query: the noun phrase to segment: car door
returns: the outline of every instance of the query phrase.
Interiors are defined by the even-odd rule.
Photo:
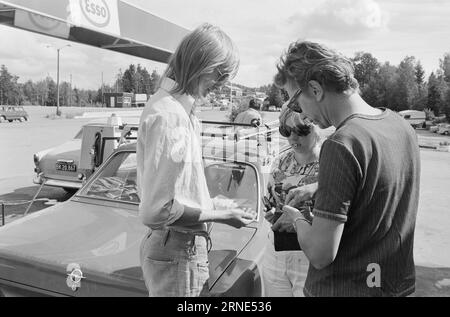
[[[257,170],[249,164],[236,162],[227,162],[205,159],[205,174],[211,198],[212,198],[216,209],[231,207],[242,208],[247,208],[248,212],[252,212],[255,217],[255,224],[257,224],[259,219],[259,206],[258,199],[260,191],[259,179]],[[210,275],[209,284],[211,288],[225,273],[228,267],[238,258],[241,253],[254,237],[258,229],[257,225],[244,227],[239,229],[220,223],[214,223],[210,232],[212,247],[209,253],[209,265]]]

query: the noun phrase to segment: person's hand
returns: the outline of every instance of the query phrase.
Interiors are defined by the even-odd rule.
[[[285,215],[287,219],[289,219],[291,222],[292,223],[299,217],[303,217],[301,211],[293,207],[286,205],[284,205],[282,211],[283,209],[283,215]]]
[[[254,215],[242,209],[236,208],[232,208],[234,209],[227,209],[222,211],[224,214],[223,220],[221,222],[225,224],[229,225],[235,228],[240,228],[248,225],[254,221]]]
[[[270,189],[272,196],[274,199],[277,206],[281,204],[282,204],[281,199],[280,199],[278,194],[276,193],[275,188],[273,185]]]
[[[318,183],[314,183],[312,184],[306,185],[299,187],[294,188],[289,191],[286,197],[286,199],[285,204],[286,204],[293,207],[298,207],[305,201],[311,200],[316,192]]]
[[[272,227],[273,232],[274,231],[285,232],[296,232],[295,230],[294,223],[290,216],[285,213],[283,213],[275,223]]]
[[[275,218],[275,213],[276,209],[274,208],[269,209],[271,210],[266,211],[265,215],[264,216],[267,221],[273,224],[273,222]]]
[[[306,220],[312,226],[313,216],[310,212],[309,209],[307,210],[304,209],[300,210],[296,208],[286,205],[284,205],[282,211],[283,209],[283,216],[285,213],[287,217],[293,222],[295,227],[295,222],[298,218],[302,218]]]

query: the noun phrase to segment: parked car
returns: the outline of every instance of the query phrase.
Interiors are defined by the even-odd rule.
[[[45,186],[59,187],[72,194],[76,192],[91,175],[94,170],[110,155],[119,144],[110,142],[103,145],[97,142],[98,149],[94,149],[96,141],[101,139],[96,137],[99,132],[102,138],[119,138],[123,132],[122,125],[138,126],[139,117],[127,117],[123,118],[115,117],[120,123],[111,125],[110,118],[96,119],[83,126],[73,139],[53,148],[47,149],[34,154],[35,171],[36,175],[32,182],[40,185],[45,181]],[[214,136],[220,136],[224,133],[232,133],[236,132],[233,127],[227,126],[225,122],[223,126],[204,124],[203,132],[213,137],[203,136],[203,152],[216,154],[220,152],[227,157],[233,154],[237,144],[237,149],[241,154],[246,155],[253,150],[258,157],[264,157],[266,164],[271,163],[269,155],[274,155],[278,148],[268,150],[271,145],[259,138],[257,144],[245,141],[235,144],[233,140],[225,141]],[[137,132],[133,131],[133,137],[137,137]]]
[[[0,108],[0,122],[8,121],[11,122],[15,120],[22,121],[28,121],[29,117],[27,113],[22,106],[11,106],[1,105]]]
[[[83,126],[73,139],[55,147],[38,152],[33,157],[36,175],[33,181],[36,184],[41,184],[45,181],[45,186],[60,187],[70,193],[74,193],[82,186],[82,182],[86,180],[92,173],[92,171],[102,163],[103,157],[97,157],[97,162],[91,162],[91,155],[92,145],[96,139],[96,134],[100,133],[102,137],[119,137],[121,134],[120,129],[118,124],[111,124],[111,118],[103,118],[94,120]],[[120,122],[120,124],[125,123],[136,124],[139,118],[131,117],[122,119],[127,122]],[[114,150],[115,146],[111,146],[111,142],[108,150],[104,157],[105,159]],[[97,144],[99,148],[103,145]]]
[[[136,142],[119,147],[71,199],[10,223],[0,229],[0,292],[7,296],[49,295],[54,296],[147,296],[139,259],[139,245],[147,230],[138,217],[139,198],[136,188]],[[238,229],[214,222],[211,230],[212,248],[209,254],[209,287],[213,296],[263,296],[261,263],[265,243],[270,226],[264,220],[261,199],[266,180],[257,163],[224,159],[220,157],[204,157],[205,174],[211,197],[227,200],[238,206],[248,208],[254,216],[254,222],[246,227]]]
[[[450,124],[444,124],[440,126],[437,132],[439,134],[446,135],[450,135]]]
[[[432,127],[431,125],[429,131],[433,133],[437,133],[438,129],[439,129],[439,125],[433,125]]]

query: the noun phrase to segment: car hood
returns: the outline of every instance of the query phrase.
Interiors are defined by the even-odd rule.
[[[109,202],[75,197],[68,201],[29,215],[0,228],[0,281],[5,280],[42,290],[51,291],[51,294],[86,296],[136,296],[147,295],[139,258],[141,241],[148,230],[139,219],[137,205]],[[252,228],[235,229],[221,224],[214,224],[215,228],[212,238],[214,248],[209,255],[210,278],[209,282],[211,288],[255,234],[256,229]],[[76,294],[69,287],[66,280],[72,264],[80,267],[84,277]],[[232,246],[222,243],[229,235],[233,236]]]
[[[71,200],[30,215],[11,223],[0,229],[0,278],[22,284],[63,294],[73,295],[73,291],[67,286],[66,281],[69,265],[74,264],[79,265],[85,277],[78,293],[84,296],[112,296],[117,292],[122,296],[127,294],[134,295],[145,292],[145,286],[142,280],[139,256],[139,245],[147,229],[139,220],[136,207],[129,209],[100,206]]]

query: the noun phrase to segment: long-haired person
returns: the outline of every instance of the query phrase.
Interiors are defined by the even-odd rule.
[[[150,296],[206,296],[208,292],[208,248],[210,244],[207,227],[207,222],[220,222],[238,228],[251,223],[251,216],[240,209],[214,210],[205,179],[199,130],[200,126],[194,112],[196,101],[206,97],[211,90],[222,85],[236,74],[239,64],[238,52],[230,38],[216,26],[204,24],[193,31],[182,40],[169,62],[161,81],[159,89],[146,105],[140,119],[137,147],[137,177],[140,199],[139,214],[142,221],[150,230],[141,243],[141,261],[144,279]]]

